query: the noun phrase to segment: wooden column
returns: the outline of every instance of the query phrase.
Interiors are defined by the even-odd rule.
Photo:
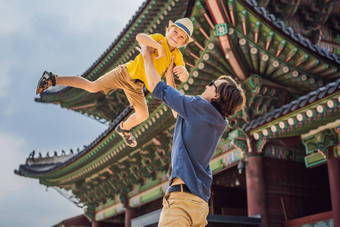
[[[131,219],[135,218],[136,216],[136,209],[134,208],[129,207],[128,203],[129,204],[128,200],[127,199],[126,203],[125,216],[125,227],[131,227]]]
[[[263,158],[260,154],[252,152],[253,153],[248,153],[247,157],[246,174],[247,196],[248,212],[248,216],[261,215],[262,222],[261,226],[267,227],[268,223],[266,207],[266,195],[264,178],[263,167]]]
[[[334,226],[336,227],[340,227],[340,175],[340,159],[334,157],[334,153],[333,150],[330,154],[329,158],[327,159],[327,163],[329,179],[330,190],[331,198],[332,210]]]
[[[101,222],[93,221],[92,222],[92,223],[91,227],[100,227],[101,226],[100,223]]]

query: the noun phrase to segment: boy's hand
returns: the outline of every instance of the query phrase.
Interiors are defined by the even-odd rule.
[[[173,70],[176,75],[177,76],[178,76],[180,81],[183,82],[187,81],[189,74],[187,70],[184,66],[180,65],[181,66],[175,66]]]
[[[156,59],[156,60],[164,57],[165,55],[165,53],[163,48],[161,44],[162,42],[162,40],[161,40],[157,43],[159,44],[157,48],[158,53],[158,57],[157,55],[154,59]]]

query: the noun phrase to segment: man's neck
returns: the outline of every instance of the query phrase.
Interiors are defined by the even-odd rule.
[[[211,101],[206,97],[204,93],[201,95],[200,94],[201,97],[209,102]]]

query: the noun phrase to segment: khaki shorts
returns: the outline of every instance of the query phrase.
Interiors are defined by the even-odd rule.
[[[102,92],[106,94],[110,91],[114,89],[122,89],[126,95],[131,107],[135,109],[138,109],[142,111],[148,111],[148,109],[144,95],[143,88],[144,84],[135,80],[131,78],[127,69],[125,65],[120,65],[115,68],[109,72],[105,74],[96,80],[96,82],[100,88]]]
[[[163,207],[160,216],[158,227],[174,227],[172,226],[181,227],[185,227],[189,226],[198,227],[202,227],[207,225],[207,217],[209,212],[209,208],[208,203],[201,198],[193,194],[184,192],[171,192],[163,197]]]

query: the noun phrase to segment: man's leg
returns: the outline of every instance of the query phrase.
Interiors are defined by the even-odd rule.
[[[175,226],[185,227],[189,226],[202,227],[208,225],[206,220],[209,210],[207,202],[197,196],[190,193],[180,192],[172,192],[163,198],[163,206],[158,226],[160,227]]]
[[[169,199],[171,194],[175,193],[170,193],[170,195],[168,195],[166,195],[163,199],[163,207],[160,215],[160,219],[158,225],[158,227],[174,227],[172,226],[180,227],[184,227],[191,226],[191,221],[189,216],[187,212],[180,205],[181,201],[177,201],[173,198]]]

